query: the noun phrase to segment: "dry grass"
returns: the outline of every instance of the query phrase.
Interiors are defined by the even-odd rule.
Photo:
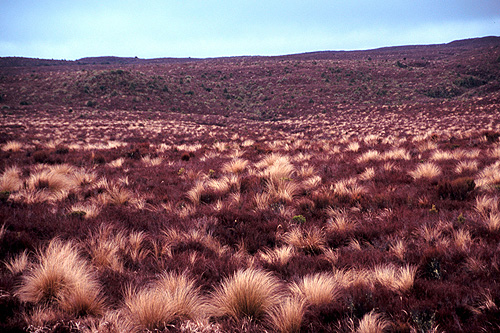
[[[206,308],[206,304],[194,282],[184,274],[164,273],[155,283],[138,290],[131,288],[126,289],[124,304],[124,311],[128,320],[134,331],[141,332],[145,330],[163,330],[176,321],[183,320],[197,320],[205,317]]]
[[[289,333],[300,332],[301,327],[303,319],[306,309],[306,302],[303,298],[297,297],[287,297],[280,302],[271,312],[270,315],[269,326],[274,330],[284,333]]]
[[[380,265],[371,270],[369,275],[372,277],[373,281],[382,285],[394,291],[401,292],[403,293],[409,291],[413,286],[417,269],[417,267],[407,265],[403,267],[397,268],[391,265]]]
[[[122,167],[125,161],[125,159],[123,158],[119,158],[117,159],[112,161],[107,164],[109,167],[114,168],[118,168]]]
[[[413,177],[415,179],[419,179],[423,178],[428,179],[432,179],[437,177],[441,175],[442,172],[439,166],[431,162],[428,162],[421,164],[413,171],[409,172],[409,175]]]
[[[229,173],[239,174],[243,172],[245,170],[249,163],[248,161],[240,158],[236,158],[231,161],[226,163],[222,166],[222,172]]]
[[[255,193],[253,200],[254,202],[256,212],[257,211],[263,211],[269,208],[269,206],[271,199],[271,195],[265,192],[261,193]]]
[[[277,154],[272,154],[265,157],[255,165],[258,168],[264,168],[261,175],[268,180],[273,183],[277,183],[284,180],[291,180],[292,175],[295,171],[295,167],[290,163],[289,157]]]
[[[389,248],[390,252],[392,252],[399,260],[403,261],[405,256],[406,250],[406,242],[402,239],[398,239],[391,243],[391,244]]]
[[[493,197],[486,195],[482,195],[484,196],[480,196],[476,197],[475,210],[482,216],[480,217],[487,218],[491,213],[495,214],[498,213],[499,209],[499,201],[497,197]]]
[[[367,193],[367,188],[357,183],[357,178],[350,178],[348,179],[341,180],[335,183],[334,189],[334,193],[339,196],[348,197],[354,200],[357,200]]]
[[[271,273],[256,269],[238,270],[234,275],[224,280],[221,285],[213,294],[211,303],[213,315],[218,317],[227,315],[237,319],[242,319],[246,317],[257,319],[261,319],[270,314],[273,307],[279,303],[281,298],[281,285],[278,279],[274,277]]]
[[[360,146],[360,144],[358,142],[354,141],[349,143],[346,149],[347,151],[356,152],[359,150]]]
[[[317,273],[302,277],[300,280],[291,284],[290,289],[292,295],[303,299],[310,305],[324,305],[332,302],[338,299],[345,285],[338,280],[336,275],[329,273]]]
[[[478,175],[475,181],[477,187],[485,189],[490,189],[496,185],[500,185],[500,161],[497,162],[484,168]]]
[[[2,145],[2,150],[8,152],[6,151],[16,152],[20,151],[23,147],[24,145],[21,143],[17,141],[9,141]]]
[[[473,160],[467,160],[465,161],[459,161],[456,166],[455,168],[455,172],[458,174],[461,174],[467,171],[472,172],[474,172],[478,170],[478,162]]]
[[[277,180],[273,178],[266,182],[266,190],[274,201],[279,202],[292,202],[294,198],[299,192],[299,187],[293,180],[285,179],[281,179]]]
[[[141,158],[141,160],[146,166],[159,166],[163,162],[163,158],[162,157],[158,157],[152,158],[148,155],[145,156]],[[113,161],[114,162],[117,160]],[[118,164],[120,163],[115,163]]]
[[[91,234],[88,239],[88,249],[92,262],[92,264],[98,268],[107,269],[118,272],[123,272],[123,263],[121,253],[126,245],[126,239],[124,231],[118,231],[110,227],[105,226],[101,226],[96,234]]]
[[[260,258],[264,261],[270,264],[286,265],[289,261],[295,254],[294,247],[290,246],[285,246],[280,248],[268,249],[260,252]]]
[[[71,206],[68,213],[71,215],[76,215],[83,216],[83,218],[88,219],[93,218],[99,215],[101,208],[97,203],[77,203]]]
[[[383,161],[384,160],[408,160],[412,159],[410,154],[406,149],[402,148],[396,148],[389,151],[384,152],[382,156]]]
[[[0,191],[5,191],[12,192],[20,190],[23,186],[23,182],[21,178],[21,170],[15,166],[10,166],[12,167],[6,168],[4,172],[0,178]]]
[[[103,312],[104,307],[104,303],[100,293],[100,286],[96,279],[90,267],[84,259],[82,259],[75,245],[70,242],[65,243],[57,239],[53,239],[49,244],[45,250],[38,253],[37,258],[37,262],[32,269],[28,271],[22,276],[22,280],[20,286],[16,292],[21,301],[39,304],[55,302],[60,308],[69,313],[74,314],[99,314]]]
[[[371,150],[364,153],[360,156],[357,159],[357,163],[366,163],[372,161],[376,161],[380,159],[381,157],[381,155],[379,151],[373,150]]]
[[[13,274],[16,275],[23,272],[24,271],[28,268],[30,263],[28,255],[26,250],[19,254],[18,254],[9,260],[5,262],[5,265],[8,271],[9,271]]]
[[[484,221],[488,230],[491,232],[498,232],[500,229],[500,213],[490,213],[486,218]]]
[[[126,248],[129,255],[133,262],[138,262],[142,260],[147,256],[149,252],[144,246],[146,238],[146,234],[141,231],[137,232],[131,232],[128,236],[128,245]]]
[[[382,333],[387,331],[391,325],[391,324],[388,320],[384,319],[382,315],[377,313],[373,309],[372,311],[364,315],[362,319],[360,320],[359,325],[356,331],[358,333]]]
[[[347,232],[353,230],[357,227],[357,222],[350,219],[346,210],[344,209],[334,209],[331,207],[327,208],[327,213],[330,218],[327,221],[327,230],[331,232]]]
[[[295,228],[284,234],[283,237],[284,242],[296,248],[304,251],[308,253],[318,253],[323,251],[326,247],[326,241],[324,233],[322,230],[315,227],[305,230],[299,228]]]
[[[373,179],[375,175],[375,169],[372,167],[368,167],[370,168],[366,168],[363,173],[362,173],[357,177],[361,180],[365,181]]]

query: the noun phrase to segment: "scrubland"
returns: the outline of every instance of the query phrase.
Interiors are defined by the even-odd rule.
[[[128,85],[158,70],[166,81],[169,93],[190,84],[192,93],[160,97],[152,86],[141,92],[118,91],[125,83],[106,81],[98,96],[71,86],[84,72],[67,67],[31,68],[37,77],[30,82],[28,69],[2,69],[0,160],[0,323],[1,331],[56,332],[265,332],[487,332],[500,330],[500,139],[499,97],[500,47],[487,47],[488,52],[467,48],[449,55],[420,51],[403,60],[399,51],[360,59],[235,59],[198,61],[193,63],[124,66],[124,70],[90,67],[96,77],[130,74]],[[334,66],[329,76],[355,70],[355,81],[325,77],[320,74]],[[436,85],[457,88],[454,94],[434,96],[428,92]],[[386,88],[386,93],[362,92],[355,99],[353,93],[367,84]],[[240,99],[225,96],[224,80],[230,81],[228,90],[240,88]],[[457,83],[456,71],[485,83]],[[280,84],[275,73],[289,68]],[[209,83],[221,91],[210,98]],[[361,73],[374,75],[369,81],[359,81]],[[376,75],[363,67],[380,68]],[[107,96],[109,89],[116,90],[118,96]],[[99,97],[95,106],[85,101]]]

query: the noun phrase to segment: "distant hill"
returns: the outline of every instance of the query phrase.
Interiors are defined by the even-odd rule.
[[[488,37],[474,38],[454,41],[444,44],[394,46],[368,50],[346,51],[319,51],[295,54],[276,56],[255,56],[210,58],[213,59],[230,60],[244,58],[264,58],[306,60],[320,60],[335,59],[341,57],[345,59],[353,59],[365,57],[386,56],[391,54],[410,53],[417,53],[424,50],[428,52],[430,49],[439,50],[468,49],[491,46],[500,46],[500,37],[494,36],[486,36]],[[170,57],[149,59],[143,59],[135,57],[125,57],[104,56],[100,57],[87,57],[72,61],[64,60],[44,59],[21,57],[0,57],[0,67],[29,67],[71,65],[117,65],[140,64],[156,64],[181,63],[204,60],[199,58],[174,58]]]

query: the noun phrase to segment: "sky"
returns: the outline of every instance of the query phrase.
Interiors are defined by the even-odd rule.
[[[199,58],[248,55],[278,55],[327,50],[357,50],[400,45],[433,44],[445,43],[460,39],[488,36],[500,36],[500,0],[348,0],[344,1],[332,0],[253,0],[233,0],[229,1],[213,0],[84,0],[0,0],[0,56],[17,56],[38,58],[74,60],[92,56],[114,56],[148,58],[171,57],[194,57]]]

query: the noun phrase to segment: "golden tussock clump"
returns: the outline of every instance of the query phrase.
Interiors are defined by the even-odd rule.
[[[410,154],[406,149],[402,148],[396,148],[389,151],[383,153],[382,158],[384,160],[410,160],[411,158]]]
[[[158,157],[152,158],[151,156],[147,155],[141,158],[141,162],[147,166],[156,166],[161,165],[162,161],[163,163],[163,159],[162,157]],[[115,164],[117,160],[116,160],[112,162],[115,162]],[[119,164],[118,162],[117,164]]]
[[[23,182],[21,178],[21,170],[16,166],[10,166],[12,167],[6,168],[4,172],[0,178],[0,191],[5,191],[12,192],[20,190],[23,186]]]
[[[97,203],[93,202],[89,203],[77,203],[73,205],[69,208],[69,215],[80,216],[86,219],[88,219],[96,217],[100,213],[101,207]]]
[[[380,265],[372,269],[369,274],[375,283],[378,283],[382,285],[391,290],[403,293],[409,291],[413,286],[417,269],[417,267],[412,266],[408,265],[401,267],[397,268],[391,265]]]
[[[306,303],[305,299],[298,297],[287,297],[280,302],[276,307],[274,307],[270,313],[269,326],[274,330],[284,333],[299,333],[306,310]]]
[[[262,176],[272,182],[277,182],[281,180],[287,179],[291,179],[292,175],[295,171],[295,167],[291,164],[288,156],[273,153],[265,157],[255,165],[258,168],[263,170],[261,174]]]
[[[335,209],[329,206],[326,211],[329,217],[330,217],[327,221],[327,230],[331,232],[345,232],[353,230],[357,227],[357,222],[350,219],[346,210],[344,209]]]
[[[354,141],[349,143],[346,149],[347,151],[356,152],[359,150],[360,146],[360,144],[358,142]]]
[[[350,178],[348,179],[344,179],[337,182],[334,186],[334,193],[339,196],[348,197],[354,200],[356,200],[360,198],[367,193],[367,189],[363,185],[359,185],[356,178]]]
[[[467,171],[473,172],[478,170],[478,163],[477,161],[473,161],[467,160],[465,161],[459,161],[456,166],[455,169],[455,173],[460,174],[461,174]]]
[[[415,179],[422,179],[420,178],[432,179],[437,177],[441,175],[442,172],[439,166],[431,162],[428,162],[421,164],[413,171],[409,171],[409,175]]]
[[[145,287],[138,290],[130,287],[126,290],[123,310],[130,326],[137,332],[141,332],[145,330],[163,330],[173,323],[180,320],[196,320],[203,319],[206,315],[206,303],[194,281],[188,278],[186,274],[164,273],[151,285]]]
[[[123,263],[121,254],[126,247],[126,237],[124,231],[118,231],[109,226],[101,226],[97,232],[89,235],[87,243],[87,248],[91,258],[92,264],[99,269],[109,269],[118,272],[123,272]]]
[[[373,150],[371,150],[364,153],[360,156],[357,158],[357,162],[360,163],[365,163],[371,161],[376,161],[380,159],[381,157],[381,155],[379,151]]]
[[[484,168],[477,176],[475,180],[476,186],[480,188],[486,189],[490,189],[496,185],[500,184],[500,161],[497,162]]]
[[[17,141],[9,141],[2,145],[2,150],[7,152],[9,151],[13,152],[17,152],[21,150],[23,148],[23,144]]]
[[[44,251],[39,252],[36,258],[36,262],[31,269],[23,274],[21,282],[16,294],[21,301],[39,304],[55,303],[59,308],[68,313],[77,315],[84,314],[101,314],[105,306],[101,294],[101,288],[90,266],[81,256],[75,245],[70,242],[63,242],[57,239],[53,239]]]
[[[280,281],[270,273],[257,269],[250,268],[243,270],[239,270],[232,276],[225,279],[220,287],[216,289],[212,296],[211,303],[211,312],[213,316],[219,317],[228,315],[238,320],[247,317],[255,319],[262,319],[270,314],[272,310],[281,300],[281,293],[282,287]]]
[[[283,235],[284,242],[296,248],[304,251],[308,253],[319,253],[323,251],[326,247],[326,239],[324,233],[321,229],[314,227],[307,230],[303,230],[297,227],[289,231]]]
[[[330,273],[316,273],[302,277],[299,281],[291,283],[290,290],[292,294],[305,300],[310,305],[324,305],[332,302],[336,300],[340,297],[342,289],[346,287],[342,279],[337,279],[337,275]]]
[[[293,246],[283,246],[283,247],[271,249],[267,249],[259,252],[261,259],[266,262],[270,264],[274,264],[283,265],[287,264],[292,257],[296,254]]]
[[[28,255],[26,250],[19,254],[18,254],[9,260],[5,262],[4,263],[6,267],[12,274],[16,275],[23,272],[25,270],[30,266],[30,263]]]
[[[249,163],[248,161],[240,158],[236,158],[226,163],[222,166],[222,172],[227,173],[232,173],[237,174],[241,173],[245,170]]]
[[[368,167],[370,168],[365,168],[364,172],[359,175],[358,177],[360,180],[367,181],[374,178],[375,174],[375,169],[372,167]]]
[[[364,315],[360,321],[356,333],[382,333],[386,331],[391,325],[391,324],[388,320],[384,319],[382,315],[377,313],[373,309],[372,311]]]

